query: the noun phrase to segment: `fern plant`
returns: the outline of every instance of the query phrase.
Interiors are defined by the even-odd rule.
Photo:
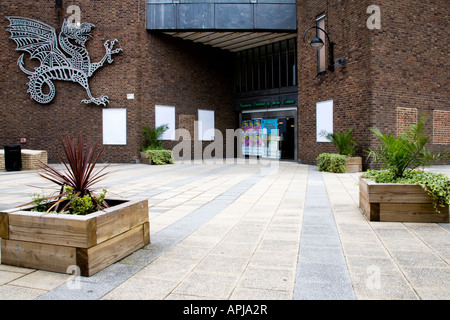
[[[450,201],[450,180],[445,175],[421,170],[415,170],[419,167],[425,167],[437,160],[450,159],[450,153],[448,151],[433,153],[427,149],[426,144],[430,138],[423,132],[426,120],[426,116],[421,116],[417,124],[410,125],[407,131],[397,137],[387,134],[383,134],[377,129],[370,130],[379,138],[380,142],[377,149],[370,150],[369,155],[373,157],[375,164],[381,163],[384,170],[370,170],[364,173],[361,177],[373,180],[378,183],[395,183],[418,184],[433,198],[433,203],[437,212],[440,212],[439,207],[444,207],[449,205]]]
[[[168,130],[168,125],[164,124],[152,129],[150,126],[143,126],[142,129],[141,133],[144,139],[144,143],[141,149],[141,151],[153,150],[162,150],[163,148],[163,141],[161,140],[160,139],[164,132]]]
[[[409,172],[419,167],[425,167],[437,160],[448,158],[450,154],[449,152],[437,153],[433,153],[428,150],[426,146],[429,138],[423,131],[426,120],[425,116],[421,116],[417,124],[410,125],[407,131],[397,137],[389,134],[382,134],[379,129],[373,128],[371,130],[374,135],[379,138],[380,142],[377,148],[369,151],[369,155],[373,158],[376,165],[381,163],[383,169],[386,169],[391,172],[394,180],[404,177]]]
[[[325,136],[337,149],[339,154],[351,157],[354,157],[356,153],[355,149],[356,145],[356,143],[353,138],[352,133],[353,133],[353,129],[348,129],[348,130],[344,132],[330,133],[325,134]]]

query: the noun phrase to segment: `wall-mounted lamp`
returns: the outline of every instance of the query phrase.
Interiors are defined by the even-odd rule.
[[[55,8],[57,9],[62,8],[62,0],[55,0]]]
[[[312,26],[307,29],[304,33],[303,38],[304,43],[306,34],[309,30],[314,28],[317,29],[321,30],[326,36],[328,40],[329,46],[329,63],[328,70],[332,72],[335,70],[334,59],[334,42],[331,42],[329,36],[326,31],[321,28],[316,26]],[[324,44],[323,40],[317,37],[315,37],[310,43],[311,47],[318,51],[319,50],[324,46]]]

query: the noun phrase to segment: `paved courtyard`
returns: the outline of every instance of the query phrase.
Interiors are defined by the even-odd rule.
[[[193,162],[162,166],[138,164],[114,164],[110,166],[111,175],[99,184],[108,188],[108,194],[128,198],[148,198],[149,204],[151,243],[145,247],[91,277],[75,277],[71,275],[0,265],[0,300],[13,299],[41,299],[45,300],[68,299],[110,300],[121,299],[220,299],[239,300],[254,299],[307,300],[336,299],[340,300],[383,299],[450,299],[450,225],[433,223],[392,223],[367,221],[358,208],[358,173],[352,174],[319,173],[316,167],[289,162],[253,164],[230,163],[200,164]],[[10,172],[0,171],[0,209],[7,209],[30,201],[31,193],[50,193],[52,185],[32,171]],[[450,174],[450,166],[440,166],[432,169]]]

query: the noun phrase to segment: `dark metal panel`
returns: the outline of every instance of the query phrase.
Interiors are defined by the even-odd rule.
[[[253,2],[257,2],[259,4],[296,4],[296,0],[257,0]],[[228,0],[223,0],[226,1]]]
[[[178,29],[214,29],[214,4],[178,4]]]
[[[177,30],[176,19],[176,4],[148,4],[147,9],[147,29],[154,30],[159,30],[157,29],[166,30]]]
[[[297,26],[296,11],[296,4],[257,4],[255,7],[255,29],[267,29],[290,30],[296,30]]]
[[[215,29],[253,29],[253,4],[244,4],[240,3],[238,4],[215,4]]]
[[[297,29],[296,4],[294,0],[190,0],[149,0],[147,4],[147,29],[154,30],[230,30],[238,31],[249,30],[261,30],[294,31]]]

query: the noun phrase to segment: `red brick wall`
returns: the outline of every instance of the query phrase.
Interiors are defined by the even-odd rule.
[[[405,132],[410,126],[410,125],[417,124],[418,120],[418,113],[417,108],[397,108],[397,136]]]
[[[299,62],[299,136],[305,138],[299,139],[298,152],[300,160],[305,163],[314,163],[318,153],[336,151],[329,143],[315,143],[315,103],[319,101],[334,100],[334,131],[340,131],[354,127],[354,135],[358,145],[359,155],[366,156],[364,151],[376,146],[377,141],[368,128],[376,127],[385,133],[395,134],[397,130],[397,108],[415,108],[419,115],[423,113],[429,115],[425,131],[431,138],[433,134],[433,126],[432,115],[435,110],[450,111],[448,88],[448,62],[449,54],[446,28],[450,7],[439,0],[430,1],[406,0],[396,1],[384,0],[378,1],[312,0],[299,0],[298,4]],[[345,58],[348,62],[347,66],[317,77],[316,52],[309,47],[309,42],[316,33],[311,30],[307,37],[307,43],[302,42],[301,37],[307,28],[315,24],[315,18],[324,12],[327,16],[326,20],[327,30],[331,39],[335,44],[335,58]],[[366,11],[369,5],[377,4],[381,10],[381,28],[370,30],[366,23],[370,15]],[[434,151],[443,146],[434,144],[430,138],[429,147]],[[368,163],[364,162],[367,169]]]
[[[449,44],[443,39],[448,38],[448,17],[450,13],[450,7],[440,0],[424,1],[412,0],[394,1],[385,0],[377,2],[381,9],[381,29],[370,33],[372,39],[374,91],[373,108],[373,121],[375,125],[386,132],[394,133],[395,128],[392,124],[392,119],[396,118],[396,108],[416,108],[418,115],[427,115],[427,120],[425,129],[430,139],[427,147],[434,152],[443,148],[450,150],[450,146],[434,144],[433,115],[435,111],[450,111],[450,103],[448,89],[448,70]]]
[[[450,145],[450,111],[434,110],[433,115],[433,143],[436,144]]]
[[[107,146],[102,161],[115,162],[132,162],[139,158],[139,151],[142,140],[140,134],[142,125],[154,125],[154,105],[176,105],[176,120],[179,114],[191,114],[196,116],[198,108],[215,110],[217,127],[223,130],[236,127],[238,119],[232,110],[233,99],[232,82],[232,56],[225,52],[160,34],[148,32],[145,28],[145,0],[135,1],[130,0],[64,1],[62,10],[58,13],[53,0],[30,1],[26,0],[3,0],[0,9],[0,15],[4,29],[0,34],[0,61],[2,68],[0,75],[0,113],[2,125],[0,129],[0,145],[18,143],[21,137],[28,138],[24,148],[48,150],[49,162],[57,161],[57,154],[61,152],[58,138],[63,135],[76,135],[80,133],[94,141],[102,141],[102,106],[80,104],[81,100],[87,98],[86,91],[78,84],[55,80],[56,96],[49,105],[42,105],[32,100],[27,92],[28,77],[17,67],[17,60],[21,53],[15,51],[16,45],[5,31],[8,23],[4,16],[21,16],[33,18],[48,24],[60,30],[67,6],[78,5],[81,10],[81,21],[94,24],[93,37],[86,43],[92,62],[97,62],[103,57],[105,50],[103,44],[106,40],[117,38],[120,42],[115,46],[123,48],[124,52],[114,57],[113,65],[106,64],[89,81],[93,96],[108,95],[110,101],[109,108],[127,108],[127,146]],[[27,58],[25,62],[28,69],[38,65]],[[135,100],[127,100],[127,93],[135,94]]]
[[[353,135],[358,144],[358,154],[362,155],[369,146],[367,138],[371,124],[371,103],[372,95],[371,91],[372,81],[368,75],[372,67],[370,61],[370,42],[369,31],[366,26],[367,15],[364,9],[369,5],[367,1],[354,1],[298,0],[298,73],[299,81],[298,90],[299,94],[298,119],[299,136],[298,145],[299,160],[303,163],[315,164],[317,156],[323,152],[337,152],[332,143],[322,142],[316,142],[316,103],[322,101],[333,100],[334,118],[334,131],[339,132],[354,128]],[[316,51],[311,48],[309,43],[316,34],[314,28],[307,33],[305,43],[302,38],[304,32],[309,26],[314,26],[316,17],[326,13],[326,29],[330,37],[331,41],[335,42],[334,53],[335,58],[344,58],[349,62],[346,68],[336,68],[335,72],[328,72],[323,75],[317,76],[317,58]],[[328,66],[328,46],[327,49],[327,62]]]

